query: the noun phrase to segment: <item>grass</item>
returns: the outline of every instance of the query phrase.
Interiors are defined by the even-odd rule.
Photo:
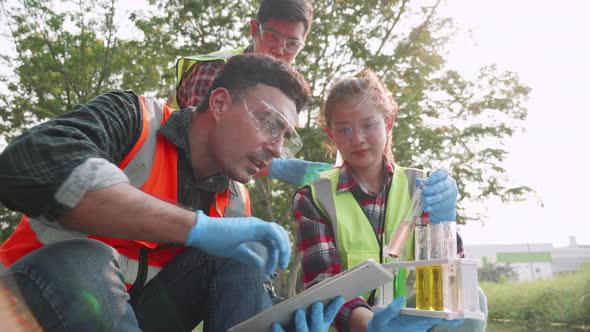
[[[562,323],[571,326],[590,325],[590,266],[586,267],[576,273],[561,275],[552,279],[523,282],[512,282],[494,283],[484,282],[480,285],[488,298],[489,318],[524,321],[534,324]]]

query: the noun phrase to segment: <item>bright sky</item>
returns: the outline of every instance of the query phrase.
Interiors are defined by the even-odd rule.
[[[489,219],[484,226],[476,224],[462,227],[460,231],[467,244],[530,243],[552,243],[556,246],[567,246],[570,235],[576,236],[578,244],[590,245],[590,220],[586,211],[590,203],[590,179],[585,168],[590,164],[586,144],[590,142],[590,110],[586,98],[590,84],[590,21],[586,18],[590,10],[590,1],[566,0],[559,2],[544,0],[451,0],[439,12],[454,17],[463,33],[450,48],[449,66],[469,75],[483,65],[495,63],[502,69],[517,72],[523,82],[533,89],[528,104],[529,116],[525,126],[527,132],[512,139],[508,146],[510,154],[505,165],[512,178],[535,189],[544,204],[543,209],[534,201],[505,205],[495,202],[487,203]],[[472,29],[472,39],[468,39],[468,29]]]
[[[529,117],[525,125],[527,132],[512,139],[508,145],[509,157],[504,165],[512,178],[535,189],[545,206],[541,208],[535,200],[505,205],[497,202],[487,202],[489,218],[484,225],[472,224],[461,228],[460,232],[467,244],[544,243],[552,243],[556,246],[566,246],[570,235],[576,236],[578,243],[590,245],[590,219],[584,209],[590,205],[590,178],[585,169],[590,160],[585,144],[590,142],[590,110],[584,97],[590,87],[590,43],[587,35],[590,31],[590,21],[586,17],[590,10],[590,2],[575,0],[565,0],[558,3],[546,0],[448,0],[439,13],[454,17],[460,30],[457,40],[449,49],[449,67],[456,69],[469,77],[484,65],[495,63],[502,69],[517,72],[523,82],[533,89],[528,103]],[[126,9],[130,6],[119,0],[118,6]]]

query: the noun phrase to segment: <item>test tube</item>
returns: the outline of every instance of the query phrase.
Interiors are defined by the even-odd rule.
[[[452,258],[456,257],[457,247],[456,226],[456,222],[441,222],[443,223],[430,224],[430,246],[429,259]]]
[[[454,290],[456,286],[456,280],[449,271],[450,270],[445,264],[441,265],[436,265],[428,266],[428,277],[430,277],[428,287],[425,291],[427,295],[429,309],[437,311],[452,309],[456,307],[455,303]],[[435,224],[429,224],[430,247],[429,254],[429,259],[454,258],[457,250],[456,241],[456,222],[443,222]],[[442,277],[446,274],[446,278]]]
[[[429,257],[430,251],[430,236],[427,218],[418,218],[420,222],[416,224],[415,231],[414,230],[415,238],[415,261],[423,260],[427,260],[431,258]]]
[[[406,210],[399,224],[394,233],[393,233],[386,251],[392,257],[396,258],[402,255],[408,239],[414,230],[417,219],[419,219],[422,213],[423,209],[421,198],[422,198],[420,187],[414,193]]]

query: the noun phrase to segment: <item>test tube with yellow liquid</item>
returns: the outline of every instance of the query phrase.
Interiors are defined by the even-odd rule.
[[[417,309],[426,310],[444,310],[443,301],[443,273],[441,265],[430,265],[428,266],[416,266],[416,305]]]
[[[426,266],[416,266],[416,294],[415,292],[416,299],[416,305],[417,309],[426,310],[430,310],[429,291],[430,290],[429,283],[428,270]]]

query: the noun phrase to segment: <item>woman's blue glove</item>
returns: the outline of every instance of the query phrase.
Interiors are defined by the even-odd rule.
[[[185,245],[199,248],[214,256],[234,258],[244,263],[253,264],[264,270],[270,275],[277,269],[277,262],[283,270],[287,268],[291,254],[291,247],[288,233],[279,225],[273,222],[266,222],[255,217],[225,218],[211,218],[198,209],[196,223],[189,232],[186,240]],[[260,256],[246,246],[245,243],[254,241],[261,243],[268,250],[268,257],[266,261]]]
[[[317,302],[311,305],[311,310],[310,325],[307,321],[305,312],[302,308],[297,310],[295,316],[295,332],[326,332],[328,331],[333,320],[340,309],[345,302],[344,298],[340,296],[332,299],[328,305],[324,308],[322,302]],[[284,332],[284,329],[279,325],[281,324],[275,322],[272,326],[272,332]]]
[[[424,210],[429,213],[431,223],[437,223],[456,220],[456,204],[458,188],[457,188],[456,181],[448,175],[447,171],[443,169],[437,169],[426,179],[422,190]],[[424,180],[422,179],[417,179],[416,183],[419,187]]]
[[[333,167],[334,165],[328,163],[307,161],[295,158],[289,159],[284,159],[274,158],[269,167],[269,178],[278,179],[296,186],[302,186],[320,177],[318,173],[327,170]]]
[[[404,297],[398,297],[386,307],[374,313],[373,319],[368,322],[367,328],[367,332],[384,332],[393,331],[416,332],[423,332],[435,325],[440,324],[451,326],[457,326],[463,323],[464,319],[446,320],[438,318],[420,317],[399,314],[405,301]]]

